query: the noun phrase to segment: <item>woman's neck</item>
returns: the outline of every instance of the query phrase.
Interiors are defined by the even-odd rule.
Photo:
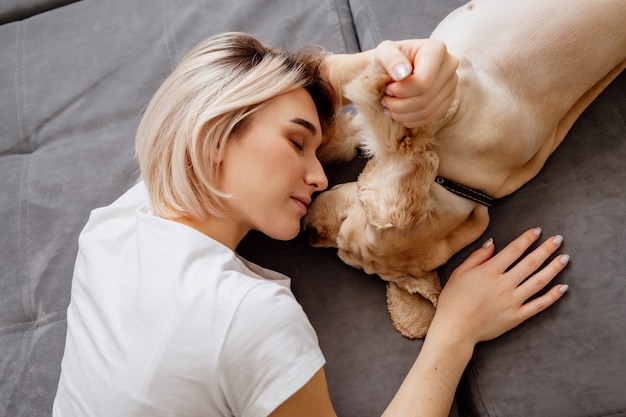
[[[198,221],[182,216],[173,218],[171,220],[192,228],[202,233],[226,246],[232,250],[235,251],[240,242],[249,230],[245,230],[231,220],[227,217],[221,218],[212,216],[203,221]]]

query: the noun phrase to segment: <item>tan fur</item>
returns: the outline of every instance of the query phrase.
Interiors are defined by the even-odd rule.
[[[341,161],[348,161],[357,156],[357,149],[360,145],[360,137],[362,133],[358,125],[352,122],[354,115],[347,113],[340,113],[337,116],[333,125],[334,130],[332,133],[332,138],[329,142],[324,144],[318,152],[318,158],[325,163],[329,163]]]
[[[432,37],[443,40],[451,53],[459,57],[457,100],[441,120],[419,129],[407,129],[384,115],[380,100],[389,77],[379,68],[372,66],[345,87],[345,94],[356,104],[357,116],[342,116],[336,135],[325,152],[325,157],[345,160],[353,157],[359,144],[371,158],[356,182],[338,186],[320,195],[311,206],[305,221],[313,246],[338,247],[338,256],[346,263],[388,281],[387,300],[394,327],[409,338],[424,337],[434,312],[440,287],[435,269],[445,263],[452,255],[478,238],[488,226],[489,216],[486,207],[452,194],[433,181],[437,174],[480,190],[498,198],[513,192],[537,174],[549,156],[561,142],[579,115],[626,66],[626,0],[476,0],[450,14],[433,33]]]

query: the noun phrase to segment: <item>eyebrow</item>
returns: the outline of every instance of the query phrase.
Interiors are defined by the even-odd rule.
[[[295,118],[291,120],[289,122],[302,126],[309,131],[312,135],[316,135],[317,131],[316,127],[310,122],[304,119],[300,118]]]

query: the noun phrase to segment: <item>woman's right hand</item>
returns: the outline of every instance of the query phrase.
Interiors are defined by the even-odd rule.
[[[569,262],[569,255],[558,255],[544,267],[540,269],[541,265],[561,246],[563,238],[557,235],[548,239],[526,256],[521,257],[541,235],[541,228],[536,228],[527,231],[495,255],[494,243],[490,240],[476,251],[452,273],[439,298],[436,314],[430,329],[436,331],[443,327],[448,335],[469,346],[498,337],[556,302],[568,289],[567,285],[557,284],[544,294],[532,299],[537,293],[548,285],[552,280]]]

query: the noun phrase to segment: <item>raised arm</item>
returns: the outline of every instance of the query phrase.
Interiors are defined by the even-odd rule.
[[[346,54],[328,55],[325,62],[330,80],[338,92],[342,93],[342,87],[368,65],[374,62],[384,67],[393,80],[387,87],[384,103],[392,118],[410,128],[426,124],[443,116],[454,99],[457,83],[456,70],[458,66],[458,59],[449,53],[441,41],[429,39],[416,39],[414,40],[392,41],[383,41],[374,49],[355,54]],[[344,104],[349,104],[348,100],[342,95]]]

